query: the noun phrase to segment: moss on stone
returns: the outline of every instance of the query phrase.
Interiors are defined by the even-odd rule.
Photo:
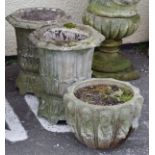
[[[63,26],[66,28],[71,28],[69,29],[73,28],[76,28],[77,27],[76,24],[72,23],[65,23]]]
[[[100,72],[93,70],[93,77],[98,78],[112,78],[120,80],[128,81],[131,80],[135,80],[139,78],[140,76],[140,74],[136,71],[132,69],[128,70],[124,70],[123,72],[111,73]]]
[[[63,101],[62,102],[62,97],[58,97],[53,95],[49,95],[45,93],[41,93],[43,94],[40,94],[39,101],[40,105],[39,103],[38,116],[42,117],[46,119],[51,123],[55,124],[60,120],[64,120],[64,108],[62,103]]]
[[[43,90],[42,83],[40,76],[39,77],[37,73],[29,73],[28,71],[28,73],[21,71],[18,76],[16,80],[16,85],[18,89],[19,87],[19,92],[21,95],[25,95],[27,92],[32,93],[34,93],[36,95],[40,94],[42,91]]]
[[[124,70],[130,67],[131,66],[131,62],[126,58],[118,53],[109,53],[111,54],[107,53],[95,52],[94,54],[93,65],[93,69],[96,71],[106,72],[110,73],[115,72],[119,72]]]

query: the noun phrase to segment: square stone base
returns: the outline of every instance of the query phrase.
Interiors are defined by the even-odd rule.
[[[39,104],[38,115],[41,117],[43,117],[47,119],[50,123],[55,124],[59,122],[57,121],[65,120],[64,114],[64,110],[63,99],[61,96],[57,96],[45,94],[40,94],[39,99]]]
[[[20,72],[17,78],[16,83],[17,88],[19,88],[19,91],[21,95],[23,95],[27,93],[32,93],[36,95],[40,93],[43,90],[42,85],[41,79],[39,75],[40,74],[29,72],[20,71]]]

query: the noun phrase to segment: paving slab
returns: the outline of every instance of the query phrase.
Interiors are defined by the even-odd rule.
[[[15,80],[18,74],[19,70],[19,66],[16,64],[11,64],[6,66],[6,101],[7,107],[11,107],[10,114],[7,119],[6,124],[6,132],[8,132],[8,136],[6,140],[6,155],[148,155],[149,153],[149,60],[147,54],[137,49],[137,50],[131,48],[127,49],[123,49],[124,53],[127,57],[131,59],[134,65],[141,75],[141,78],[137,80],[131,81],[132,84],[140,88],[141,92],[144,97],[144,104],[139,128],[131,134],[131,135],[121,146],[116,149],[104,150],[99,150],[91,149],[80,143],[76,139],[72,133],[66,130],[67,126],[65,125],[56,126],[56,132],[54,129],[48,130],[41,122],[27,102],[29,101],[25,99],[30,99],[30,101],[35,101],[34,106],[36,106],[37,102],[37,98],[29,94],[25,97],[20,95],[15,85]],[[14,116],[11,116],[12,111],[17,121],[13,121]],[[10,135],[13,136],[14,140],[10,140]],[[25,134],[25,139],[20,138]],[[17,122],[18,126],[15,126]],[[58,133],[59,130],[63,130],[61,131]],[[8,110],[5,111],[8,112]]]

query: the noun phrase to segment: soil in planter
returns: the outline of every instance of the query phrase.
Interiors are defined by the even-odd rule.
[[[54,20],[59,16],[63,16],[63,13],[50,10],[42,9],[44,10],[37,10],[36,9],[29,11],[25,11],[22,16],[22,18],[27,20],[42,21]]]
[[[128,101],[133,97],[133,93],[128,89],[124,88],[121,87],[121,88],[115,85],[103,85],[104,84],[100,85],[89,86],[82,88],[78,89],[75,93],[75,96],[79,99],[90,104],[99,105],[108,106],[113,105],[122,104],[127,101]]]
[[[86,34],[82,34],[82,32],[71,31],[67,29],[65,30],[64,30],[60,28],[61,29],[49,29],[49,30],[45,32],[43,36],[45,41],[48,42],[54,42],[56,45],[61,46],[73,46],[75,42],[76,42],[86,39],[88,36]]]

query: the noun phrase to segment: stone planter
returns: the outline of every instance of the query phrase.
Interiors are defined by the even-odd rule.
[[[40,72],[41,78],[43,83],[44,93],[39,94],[40,100],[39,115],[44,117],[51,121],[51,122],[55,123],[59,120],[64,119],[64,109],[62,101],[62,97],[66,90],[68,86],[72,85],[74,82],[91,78],[92,73],[91,69],[92,65],[92,60],[94,49],[99,44],[103,41],[104,37],[91,27],[82,25],[76,25],[72,25],[60,26],[45,26],[33,32],[29,37],[32,42],[38,49],[40,61]]]
[[[72,86],[68,88],[68,92],[64,96],[64,101],[65,111],[67,123],[71,126],[74,133],[77,139],[88,146],[94,148],[98,148],[102,149],[109,148],[113,148],[117,146],[127,138],[129,134],[132,130],[137,128],[139,124],[138,121],[142,110],[143,98],[140,94],[139,90],[130,84],[126,82],[122,82],[117,80],[111,79],[102,79],[92,79],[80,82],[78,82]],[[102,105],[98,105],[90,104],[79,99],[75,96],[75,92],[81,88],[88,86],[100,85],[102,84],[111,85],[115,85],[119,87],[129,89],[133,93],[133,97],[128,101],[121,104],[104,106]]]
[[[87,10],[83,18],[84,23],[93,27],[104,35],[106,39],[96,51],[94,55],[93,68],[93,75],[96,77],[101,78],[112,78],[124,80],[131,80],[139,78],[139,76],[138,72],[134,70],[132,65],[131,62],[120,53],[120,47],[122,43],[122,39],[125,37],[129,36],[134,33],[137,29],[139,24],[140,18],[140,17],[137,12],[136,8],[137,4],[140,0],[90,0]]]
[[[29,92],[33,93],[41,89],[38,84],[40,80],[38,72],[39,72],[39,60],[37,50],[33,51],[34,47],[32,47],[32,46],[28,40],[28,36],[31,32],[40,27],[44,25],[51,24],[61,24],[66,22],[69,21],[69,17],[65,14],[65,12],[59,9],[45,8],[24,8],[26,9],[21,9],[17,11],[6,17],[6,19],[9,23],[13,25],[15,29],[17,42],[17,47],[18,59],[21,70],[17,79],[16,84],[19,89],[21,94],[26,94],[24,93]]]

